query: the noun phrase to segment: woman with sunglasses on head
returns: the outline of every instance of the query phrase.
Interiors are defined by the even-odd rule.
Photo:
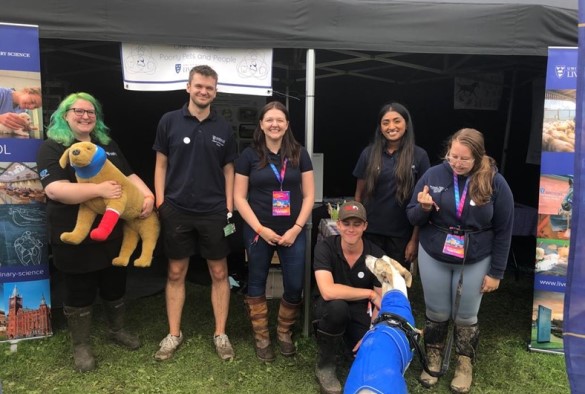
[[[410,113],[403,105],[394,102],[383,106],[379,112],[377,125],[373,142],[363,150],[353,172],[357,180],[355,200],[364,204],[368,214],[368,227],[363,236],[384,250],[385,254],[409,268],[418,254],[418,229],[411,226],[406,216],[405,209],[411,197],[414,186],[423,173],[431,166],[425,150],[415,144],[414,126]]]
[[[60,240],[60,234],[73,230],[76,222],[79,204],[94,198],[119,198],[122,192],[121,185],[113,181],[107,181],[99,184],[87,183],[77,183],[74,169],[69,164],[63,169],[58,162],[66,149],[75,143],[85,141],[94,143],[104,149],[108,159],[138,187],[145,195],[141,217],[146,217],[152,213],[154,204],[154,194],[132,170],[118,146],[108,135],[108,127],[104,124],[101,106],[97,100],[89,94],[81,92],[72,94],[64,99],[52,115],[47,134],[48,139],[40,146],[37,156],[37,166],[47,198],[46,215],[54,266],[62,273],[65,287],[64,312],[67,319],[72,341],[75,369],[81,372],[95,369],[96,365],[90,343],[90,336],[92,309],[96,294],[100,296],[108,323],[110,340],[133,351],[142,345],[137,337],[124,330],[126,279],[126,268],[112,266],[112,260],[119,255],[122,237],[122,228],[120,220],[106,241],[93,240],[91,235],[79,245],[66,244]],[[108,220],[108,211],[103,217],[99,215],[93,227]]]
[[[419,267],[425,300],[426,314],[424,333],[425,346],[430,371],[440,372],[443,355],[450,354],[445,345],[450,318],[454,320],[457,363],[454,377],[451,383],[451,391],[458,393],[469,393],[472,381],[472,363],[475,359],[479,340],[478,314],[483,294],[493,292],[498,288],[506,268],[512,233],[514,202],[510,188],[503,176],[498,172],[494,160],[485,153],[483,134],[474,129],[466,128],[458,131],[449,138],[444,162],[429,169],[417,183],[411,200],[407,208],[407,215],[412,224],[420,227]],[[432,387],[439,379],[423,371],[419,380],[424,387]]]

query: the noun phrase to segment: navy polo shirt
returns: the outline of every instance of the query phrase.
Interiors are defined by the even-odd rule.
[[[310,158],[305,148],[301,148],[299,163],[299,167],[294,167],[288,162],[282,186],[282,190],[290,192],[291,216],[272,216],[272,192],[280,189],[280,184],[269,164],[263,168],[258,168],[260,158],[257,152],[249,146],[242,153],[236,162],[235,172],[249,178],[248,193],[248,202],[261,224],[276,231],[284,232],[293,226],[300,212],[302,204],[302,173],[313,170]],[[274,164],[280,175],[282,158],[279,154],[268,153],[269,162]]]
[[[169,112],[163,115],[159,123],[153,149],[167,156],[167,168],[165,182],[165,201],[177,208],[197,214],[210,214],[226,211],[225,180],[223,169],[225,165],[234,161],[237,155],[237,149],[234,133],[231,125],[212,108],[209,117],[201,121],[189,113],[186,103],[181,109]]]
[[[412,227],[406,216],[405,209],[410,199],[409,198],[404,202],[402,206],[397,202],[395,195],[396,193],[395,168],[398,151],[391,155],[385,149],[382,157],[382,168],[377,180],[373,196],[363,202],[366,209],[368,224],[367,233],[400,238],[410,237],[412,231]],[[415,145],[414,154],[414,160],[412,166],[415,184],[422,175],[430,166],[429,158],[425,150]],[[365,179],[365,173],[371,154],[372,144],[363,150],[353,172],[354,176],[359,179]]]

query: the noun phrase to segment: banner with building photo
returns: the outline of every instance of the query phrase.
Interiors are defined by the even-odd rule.
[[[272,49],[241,49],[205,48],[176,45],[152,45],[132,43],[121,43],[121,58],[124,88],[128,90],[151,91],[185,90],[191,68],[197,65],[210,65],[218,74],[218,92],[229,93],[268,96],[272,96]]]
[[[42,141],[42,105],[38,26],[7,24],[0,23],[0,341],[9,341],[42,337],[52,334],[49,274],[48,243],[45,224],[44,195],[35,164],[37,150]],[[15,128],[14,118],[19,120]]]
[[[576,94],[577,82],[577,48],[549,48],[545,93],[542,133],[541,171],[540,181],[536,251],[532,329],[530,349],[536,351],[562,353],[564,349],[563,339],[564,315],[564,298],[567,285],[567,274],[569,266],[569,256],[573,214],[573,199],[574,182]]]

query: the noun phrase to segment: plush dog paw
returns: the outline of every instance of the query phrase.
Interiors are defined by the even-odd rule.
[[[75,233],[71,232],[64,232],[66,233],[62,233],[60,237],[61,241],[65,242],[65,243],[77,245],[80,244],[84,237],[77,236]]]
[[[151,259],[150,259],[139,258],[134,261],[134,266],[137,267],[149,267],[151,264]]]
[[[130,259],[126,258],[117,257],[112,260],[112,264],[115,266],[117,266],[126,267],[128,264]]]

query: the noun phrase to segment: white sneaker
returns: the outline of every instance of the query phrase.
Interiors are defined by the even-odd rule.
[[[163,361],[168,359],[172,357],[174,353],[183,341],[183,336],[181,331],[179,337],[169,334],[159,343],[160,349],[155,353],[154,358],[159,361]]]
[[[220,335],[214,336],[213,340],[215,345],[218,356],[223,360],[230,360],[234,358],[235,354],[232,346],[227,335],[225,333]]]

